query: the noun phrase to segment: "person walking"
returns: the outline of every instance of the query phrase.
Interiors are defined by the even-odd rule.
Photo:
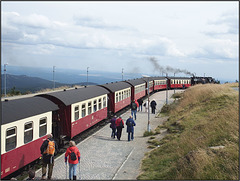
[[[137,108],[139,108],[139,104],[137,100],[135,98],[135,102],[137,106]]]
[[[141,98],[139,99],[138,100],[139,107],[138,111],[140,111],[140,109],[142,113],[142,106],[143,102],[142,98]]]
[[[131,113],[132,117],[134,113],[134,117],[136,121],[137,106],[137,105],[133,99],[130,105],[131,111]]]
[[[42,180],[46,180],[46,175],[47,165],[48,167],[48,179],[51,180],[52,174],[54,163],[54,154],[55,156],[58,149],[58,147],[56,143],[53,139],[53,135],[48,133],[47,138],[42,144],[40,148],[40,149],[42,156]]]
[[[122,133],[122,128],[124,128],[124,123],[121,117],[119,117],[116,121],[117,136],[117,139],[120,141]]]
[[[152,111],[153,114],[155,114],[156,105],[157,105],[156,101],[153,99],[150,104]]]
[[[143,105],[145,108],[145,112],[148,112],[148,99]]]
[[[111,136],[114,140],[115,139],[116,133],[116,120],[117,116],[115,115],[110,121],[111,125],[110,123],[110,127],[112,130]]]
[[[76,146],[75,142],[71,140],[69,143],[69,146],[66,151],[65,156],[65,163],[67,166],[67,157],[70,157],[68,158],[69,168],[69,179],[70,181],[73,177],[73,180],[77,180],[77,175],[76,177],[77,169],[77,165],[80,164],[80,154],[79,150]]]
[[[129,116],[129,117],[126,122],[127,128],[128,137],[128,141],[130,141],[130,137],[132,141],[134,138],[134,126],[136,126],[136,124],[133,119],[132,116]]]

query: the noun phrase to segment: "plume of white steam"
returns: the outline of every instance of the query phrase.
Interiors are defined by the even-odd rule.
[[[153,64],[155,72],[156,71],[158,71],[164,73],[164,74],[172,72],[170,73],[185,73],[183,74],[194,76],[194,74],[186,70],[179,69],[173,68],[169,66],[167,66],[164,68],[163,66],[159,65],[155,57],[150,57],[149,59],[152,64]]]

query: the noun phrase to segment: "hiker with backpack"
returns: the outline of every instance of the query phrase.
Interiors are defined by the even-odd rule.
[[[136,126],[136,124],[133,119],[132,116],[129,116],[129,117],[126,122],[127,128],[128,137],[128,141],[130,141],[130,137],[132,141],[134,138],[134,126]]]
[[[148,99],[143,105],[145,108],[145,112],[148,112]]]
[[[124,123],[121,117],[121,115],[116,121],[117,134],[117,138],[120,142],[122,132],[122,128],[124,128]]]
[[[136,121],[137,106],[136,102],[133,100],[132,101],[130,105],[131,110],[131,114],[133,117],[133,113]]]
[[[77,170],[77,166],[79,162],[80,165],[80,154],[79,150],[76,146],[75,142],[74,141],[70,141],[69,143],[69,147],[68,147],[66,152],[65,155],[65,163],[67,166],[67,157],[70,157],[68,158],[69,166],[69,179],[71,180],[73,177],[73,180],[77,180],[76,176]],[[80,173],[79,174],[80,176]]]
[[[156,106],[157,104],[154,98],[150,103],[151,109],[152,109],[152,113],[155,114]]]
[[[58,147],[56,143],[53,139],[53,135],[48,133],[47,138],[42,144],[40,148],[40,149],[42,156],[42,180],[46,180],[47,178],[46,179],[47,165],[48,167],[48,179],[51,180],[52,174],[54,163],[54,154],[55,156],[58,149]]]
[[[116,121],[117,117],[115,114],[114,116],[110,121],[110,127],[112,130],[111,136],[114,140],[116,135],[117,135],[116,130]]]

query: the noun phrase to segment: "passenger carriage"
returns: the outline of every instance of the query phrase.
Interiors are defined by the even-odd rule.
[[[51,93],[38,95],[39,96],[47,98],[53,102],[58,105],[59,109],[57,113],[57,118],[55,121],[55,126],[53,126],[53,134],[55,138],[57,137],[62,138],[60,137],[66,136],[72,138],[78,134],[89,128],[107,117],[107,95],[109,91],[99,86],[91,86],[89,87],[81,88],[69,90],[65,90]]]
[[[24,98],[5,101],[2,101],[2,114],[1,137],[1,178],[3,178],[28,164],[37,159],[41,156],[40,150],[40,146],[45,139],[47,134],[52,133],[52,112],[59,108],[52,102],[44,98],[38,97],[27,97],[29,98]]]
[[[114,82],[105,84],[101,85],[97,85],[100,87],[103,87],[109,91],[108,98],[109,99],[108,102],[109,113],[112,114],[113,114],[119,111],[127,106],[131,103],[131,85],[126,82]]]
[[[154,91],[164,90],[167,89],[167,78],[165,77],[153,77],[154,83]]]
[[[169,77],[170,81],[170,88],[173,89],[182,88],[186,88],[191,86],[191,78],[185,77]]]
[[[134,80],[130,80],[124,81],[130,84],[131,86],[131,100],[138,100],[140,98],[144,97],[146,94],[146,82],[142,79],[132,79]]]

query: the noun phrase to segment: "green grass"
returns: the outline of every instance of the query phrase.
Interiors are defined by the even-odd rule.
[[[154,133],[151,129],[150,131],[146,131],[144,132],[143,137],[151,136],[155,134]]]
[[[211,179],[218,180],[238,180],[239,142],[239,101],[238,92],[230,89],[228,85],[205,85],[198,85],[188,89],[182,94],[182,98],[172,105],[167,105],[162,111],[169,116],[168,120],[156,129],[164,128],[168,130],[168,134],[161,140],[153,139],[149,139],[148,143],[154,148],[142,162],[142,172],[137,179],[144,180],[184,180],[193,179],[207,180]],[[210,148],[214,146],[223,146],[223,148],[217,149]],[[155,146],[160,145],[160,147]]]

